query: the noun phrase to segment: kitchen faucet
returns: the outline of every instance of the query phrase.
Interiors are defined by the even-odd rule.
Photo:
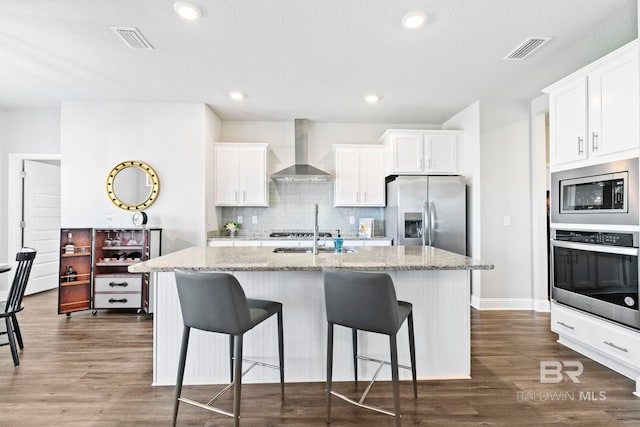
[[[314,214],[315,218],[314,227],[313,245],[312,254],[317,256],[318,252],[318,204],[314,204]]]

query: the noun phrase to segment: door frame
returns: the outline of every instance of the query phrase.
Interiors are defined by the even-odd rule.
[[[15,268],[15,257],[12,256],[13,250],[10,248],[21,247],[21,233],[20,223],[22,216],[22,179],[21,175],[23,160],[30,160],[36,161],[47,160],[61,161],[61,154],[25,153],[8,153],[8,164],[7,171],[8,175],[7,214],[7,246],[8,262]],[[5,291],[0,291],[0,297],[7,295],[9,283]]]

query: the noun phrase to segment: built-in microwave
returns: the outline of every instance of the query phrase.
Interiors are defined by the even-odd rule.
[[[639,226],[638,204],[638,158],[624,160],[551,173],[551,223],[557,223],[623,225]]]

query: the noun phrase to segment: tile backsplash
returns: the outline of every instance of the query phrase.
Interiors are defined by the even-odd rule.
[[[273,231],[291,230],[308,231],[313,230],[314,222],[314,204],[318,204],[319,210],[318,222],[320,231],[328,231],[335,235],[337,228],[345,236],[357,235],[359,218],[375,218],[375,235],[384,235],[383,223],[384,213],[384,208],[356,208],[334,207],[334,182],[319,183],[289,182],[270,181],[269,186],[270,207],[266,208],[262,207],[221,207],[221,226],[242,216],[240,235],[266,236]],[[257,217],[257,224],[252,224],[252,216]],[[350,217],[354,217],[354,224],[350,224]]]

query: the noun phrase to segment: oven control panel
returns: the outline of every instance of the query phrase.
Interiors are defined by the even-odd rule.
[[[612,246],[616,246],[633,247],[638,245],[634,241],[634,237],[633,233],[605,232],[584,231],[562,230],[555,230],[555,240],[594,244],[598,244]]]

